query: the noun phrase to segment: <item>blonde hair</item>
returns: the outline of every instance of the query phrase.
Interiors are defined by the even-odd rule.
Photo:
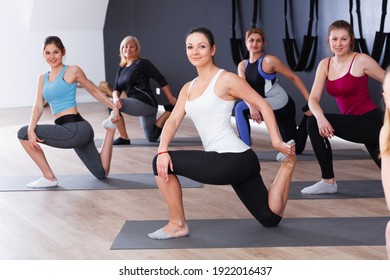
[[[133,42],[136,46],[137,51],[136,56],[137,59],[141,57],[141,47],[139,41],[136,37],[132,36],[126,36],[122,41],[120,45],[120,50],[119,48],[120,53],[119,54],[121,59],[119,65],[122,67],[124,67],[127,63],[126,59],[123,54],[122,51],[123,47],[129,42]]]
[[[385,107],[385,115],[384,119],[383,130],[386,134],[383,148],[381,152],[382,153],[390,153],[390,111],[389,106],[390,104],[386,104]],[[385,80],[386,78],[390,79],[390,68],[389,66],[386,70],[385,75]]]
[[[259,34],[263,42],[265,42],[265,34],[263,30],[259,28],[253,28],[249,29],[246,33],[246,40],[248,39],[251,34]]]

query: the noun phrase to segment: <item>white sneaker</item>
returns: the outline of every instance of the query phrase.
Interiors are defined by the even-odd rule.
[[[284,161],[287,157],[286,155],[280,152],[279,152],[276,157],[276,160],[280,162]],[[295,144],[295,141],[292,139],[288,141],[287,144]]]
[[[335,182],[332,184],[327,183],[321,180],[322,181],[320,181],[316,183],[311,186],[305,188],[301,190],[301,193],[306,194],[327,194],[336,193],[337,191],[337,183]]]
[[[51,181],[43,177],[41,177],[41,178],[33,182],[27,184],[26,186],[30,188],[46,188],[57,187],[58,183],[58,181],[57,180],[53,181]]]
[[[112,110],[108,118],[102,122],[102,126],[107,129],[108,128],[116,128],[117,126],[117,124],[112,122],[112,121],[115,117],[114,113]]]

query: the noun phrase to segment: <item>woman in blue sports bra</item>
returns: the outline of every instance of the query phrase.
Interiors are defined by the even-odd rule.
[[[112,145],[116,127],[116,123],[119,119],[119,109],[106,97],[100,91],[86,76],[81,68],[75,65],[69,66],[63,64],[63,58],[65,54],[65,48],[60,38],[56,36],[50,36],[45,39],[43,53],[46,62],[50,67],[50,71],[41,75],[39,79],[37,93],[29,124],[21,128],[18,132],[18,137],[23,147],[31,158],[39,167],[43,176],[39,179],[26,185],[31,188],[42,188],[55,187],[59,184],[57,178],[48,163],[44,153],[39,144],[44,144],[53,147],[65,149],[73,149],[91,173],[98,179],[105,178],[109,173],[112,154]],[[94,142],[94,132],[92,126],[78,113],[76,98],[76,91],[78,83],[82,86],[94,97],[99,101],[113,110],[109,118],[104,121],[102,125],[107,129],[101,150],[99,154]],[[44,99],[49,103],[54,119],[54,124],[37,124],[44,110]]]
[[[187,58],[196,68],[198,75],[194,80],[185,84],[180,92],[177,103],[163,129],[158,150],[153,162],[153,168],[156,181],[169,210],[169,221],[167,225],[148,235],[151,239],[167,239],[187,236],[190,232],[185,218],[181,187],[177,174],[202,183],[217,185],[231,185],[241,201],[258,222],[267,227],[277,226],[281,221],[286,204],[292,175],[296,163],[295,146],[283,142],[280,136],[272,109],[267,102],[252,89],[249,84],[235,74],[219,69],[212,60],[216,50],[213,34],[206,28],[200,27],[192,30],[188,33],[186,40]],[[282,161],[280,169],[272,185],[267,189],[260,174],[260,166],[256,155],[253,150],[235,135],[231,122],[231,113],[237,98],[244,99],[262,113],[270,134],[273,146],[280,152],[286,155],[286,159]],[[191,118],[201,138],[205,150],[176,150],[168,151],[168,147],[186,114]]]
[[[252,28],[246,32],[246,46],[249,52],[249,59],[241,61],[238,66],[238,75],[246,80],[271,106],[274,112],[278,126],[282,139],[286,142],[292,138],[296,144],[296,154],[302,153],[305,147],[307,138],[306,121],[311,114],[306,104],[302,109],[305,112],[303,118],[298,127],[296,123],[296,110],[294,101],[278,83],[277,73],[281,74],[290,80],[299,89],[306,101],[309,99],[309,92],[300,78],[289,67],[284,64],[275,56],[263,53],[263,49],[265,44],[265,34],[260,28]],[[261,123],[262,119],[260,112],[242,101],[236,104],[234,111],[235,115],[237,128],[240,137],[247,145],[251,145],[249,115],[255,123]]]

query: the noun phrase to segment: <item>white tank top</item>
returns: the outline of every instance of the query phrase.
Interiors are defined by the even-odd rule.
[[[214,77],[204,92],[200,96],[193,100],[186,100],[185,109],[186,112],[192,120],[201,138],[205,151],[214,151],[220,153],[228,152],[237,153],[244,152],[250,148],[235,134],[231,124],[231,116],[235,101],[227,101],[222,99],[215,95],[214,89],[217,80],[223,70],[221,68]],[[189,87],[189,92],[196,78],[191,83]]]

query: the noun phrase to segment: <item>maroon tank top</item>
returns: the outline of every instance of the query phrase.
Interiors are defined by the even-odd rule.
[[[377,107],[374,103],[370,97],[369,93],[368,84],[368,76],[364,75],[360,77],[353,76],[350,72],[352,65],[357,54],[356,53],[352,60],[349,68],[347,73],[343,76],[337,79],[333,80],[328,80],[326,86],[326,90],[331,96],[335,97],[339,108],[342,114],[349,115],[361,115],[370,111],[377,108]],[[328,73],[329,75],[330,59],[329,57],[328,64]]]

